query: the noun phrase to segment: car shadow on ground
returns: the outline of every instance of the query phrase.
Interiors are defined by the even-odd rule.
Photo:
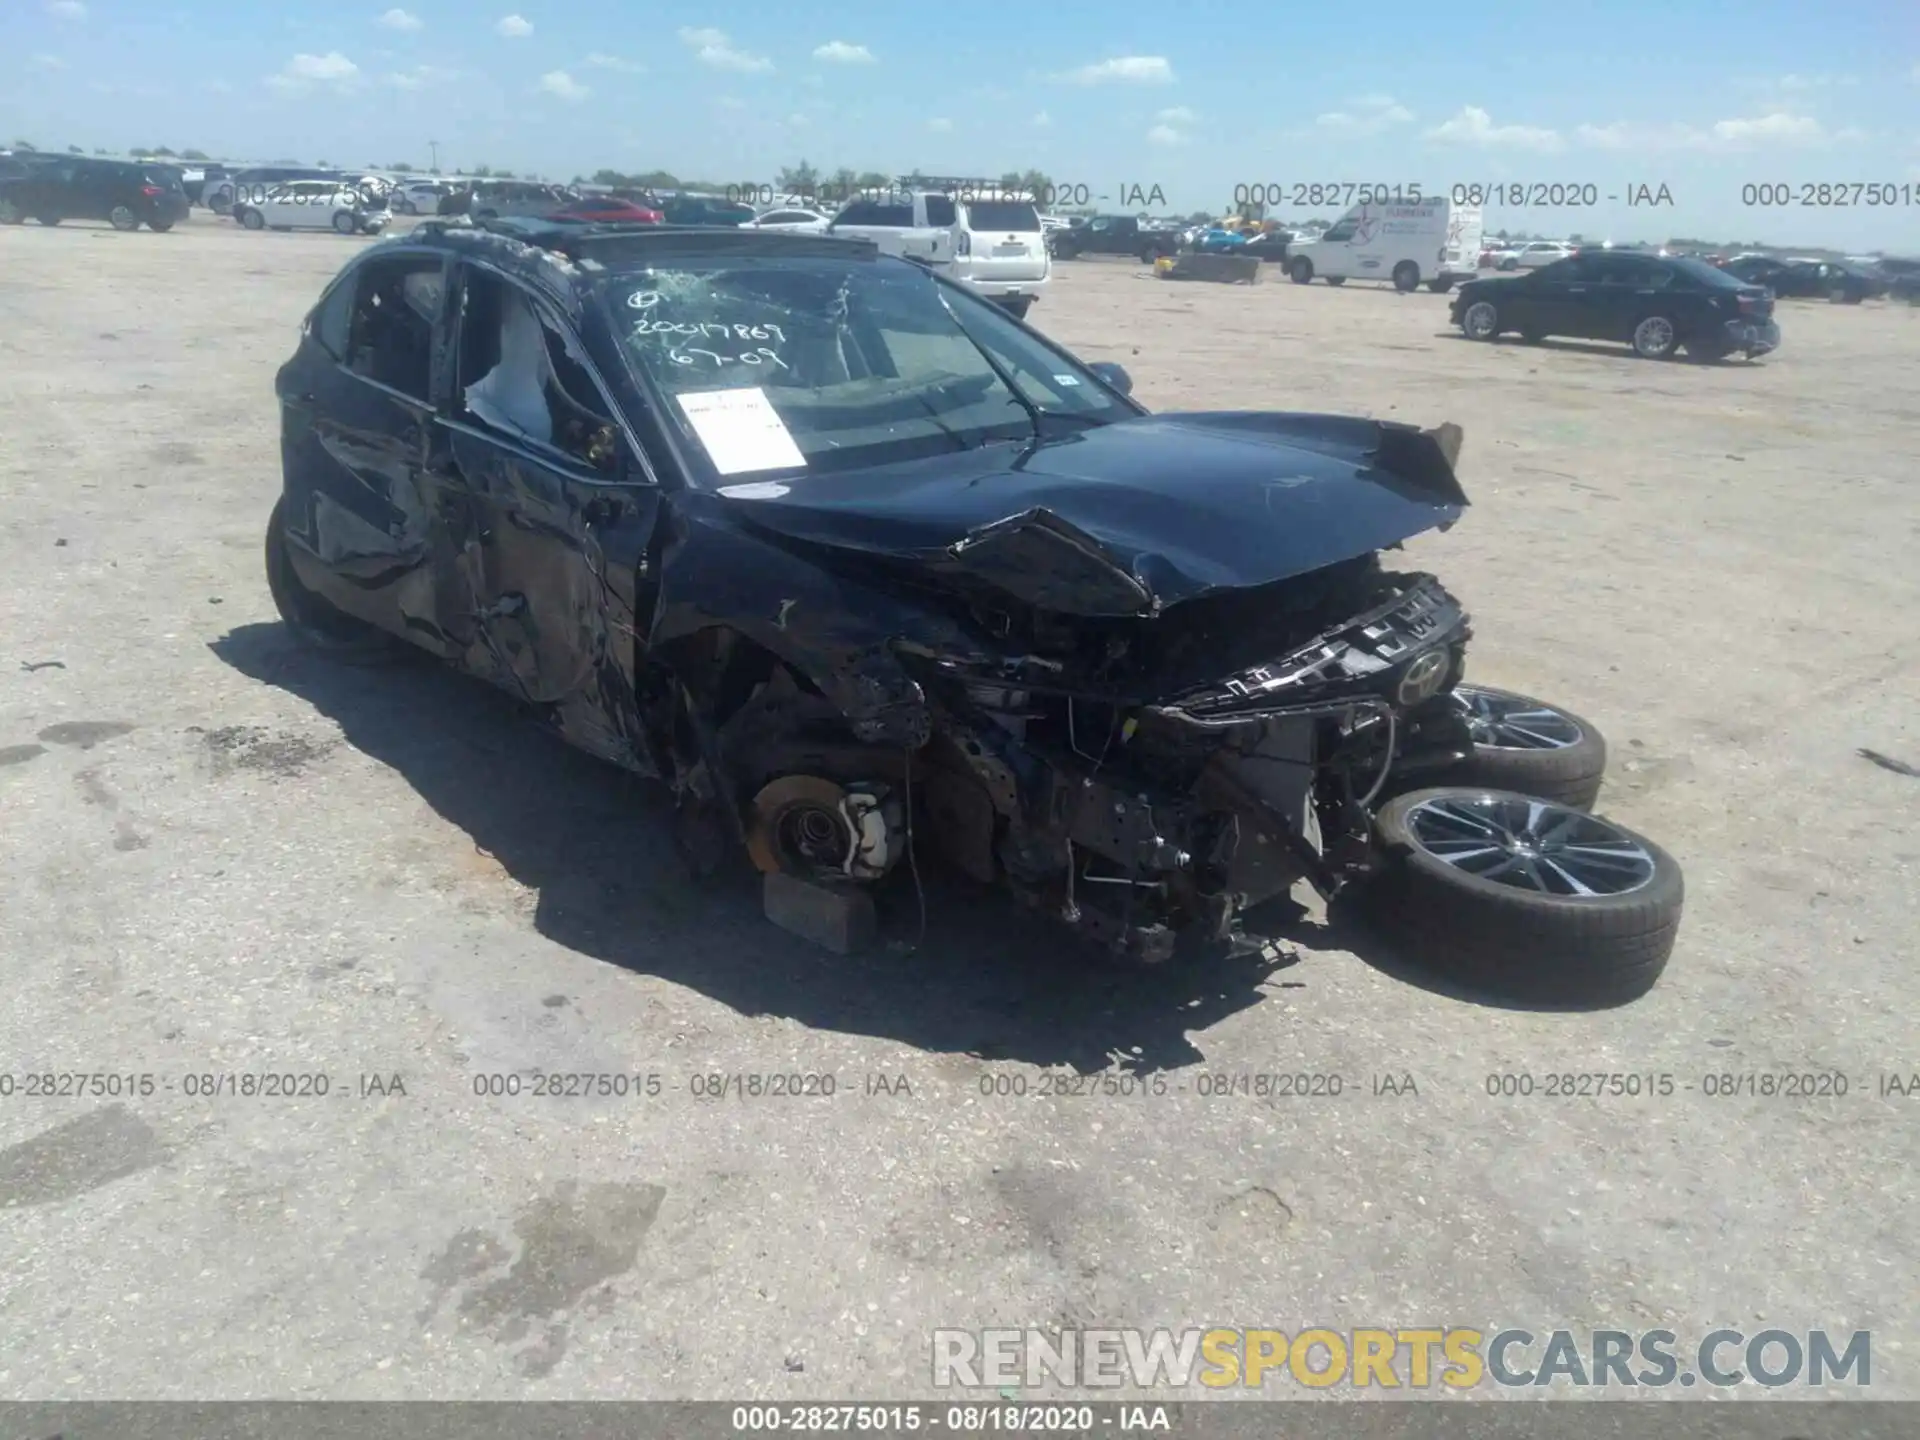
[[[997,892],[981,892],[921,856],[926,909],[924,940],[911,875],[897,872],[881,900],[883,944],[855,958],[838,957],[779,931],[762,917],[757,877],[745,865],[707,882],[694,880],[673,841],[672,807],[664,790],[573,750],[531,723],[504,693],[427,661],[369,669],[342,666],[300,649],[278,623],[241,626],[209,646],[238,672],[298,696],[338,724],[347,743],[402,775],[431,807],[538,897],[534,924],[543,936],[580,953],[693,989],[746,1015],[789,1017],[813,1028],[888,1038],[929,1051],[1095,1072],[1116,1066],[1143,1073],[1199,1063],[1204,1055],[1189,1036],[1261,1001],[1272,987],[1299,985],[1298,974],[1277,975],[1298,957],[1284,952],[1180,961],[1148,970],[1115,969],[1082,952],[1052,923]]]
[[[1609,359],[1628,360],[1644,364],[1730,365],[1737,363],[1765,369],[1765,357],[1746,357],[1730,354],[1706,360],[1683,350],[1676,353],[1669,362],[1642,360],[1627,343],[1592,342],[1563,338],[1547,338],[1530,342],[1515,334],[1506,334],[1491,343],[1494,347],[1528,352],[1580,354]],[[1449,340],[1463,345],[1486,346],[1491,342],[1473,339],[1454,328],[1435,332],[1435,338]]]

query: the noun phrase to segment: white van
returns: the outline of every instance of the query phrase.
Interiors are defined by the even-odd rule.
[[[935,191],[851,199],[827,225],[827,233],[871,240],[885,253],[917,259],[1023,319],[1050,278],[1050,259],[1037,206],[1026,198],[960,199]]]
[[[1319,277],[1336,286],[1351,278],[1389,282],[1403,292],[1424,284],[1434,293],[1445,293],[1455,282],[1476,278],[1483,235],[1482,208],[1452,204],[1444,197],[1413,203],[1368,203],[1357,205],[1317,239],[1291,245],[1287,268],[1294,283],[1305,284]]]

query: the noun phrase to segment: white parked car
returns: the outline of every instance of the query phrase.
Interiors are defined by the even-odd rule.
[[[804,207],[794,206],[772,208],[761,213],[742,227],[776,232],[814,234],[824,233],[833,218],[822,212]]]
[[[441,199],[455,188],[454,183],[446,180],[410,180],[398,185],[389,198],[390,206],[394,213],[402,215],[436,215]]]
[[[1535,269],[1572,256],[1577,248],[1565,242],[1546,242],[1536,241],[1523,244],[1509,252],[1498,264],[1498,268],[1506,271]]]
[[[376,234],[387,225],[389,217],[384,208],[376,208],[360,190],[334,181],[292,181],[270,187],[263,195],[235,203],[232,217],[246,229],[330,229],[342,234]]]
[[[883,252],[919,260],[1022,319],[1050,280],[1051,262],[1036,204],[1024,199],[960,200],[940,192],[914,192],[883,197],[853,199],[835,215],[826,232],[873,240]]]

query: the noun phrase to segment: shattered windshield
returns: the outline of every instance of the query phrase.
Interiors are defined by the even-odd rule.
[[[696,262],[624,276],[606,295],[613,323],[635,368],[665,397],[670,414],[724,476],[749,472],[850,469],[1029,438],[1039,429],[1061,433],[1135,414],[1083,367],[1047,347],[984,304],[947,291],[918,269],[869,261],[825,259]]]

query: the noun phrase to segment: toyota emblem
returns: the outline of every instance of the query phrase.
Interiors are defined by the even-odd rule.
[[[1420,656],[1409,665],[1396,690],[1396,698],[1401,707],[1412,708],[1431,698],[1439,689],[1450,667],[1448,655],[1442,650],[1432,650]]]

